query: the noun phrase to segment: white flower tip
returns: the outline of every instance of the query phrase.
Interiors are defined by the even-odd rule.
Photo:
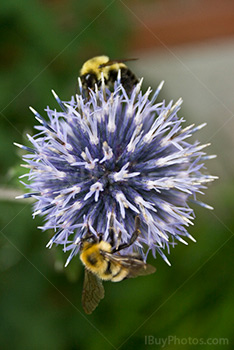
[[[175,106],[180,106],[183,102],[183,101],[182,97],[180,97],[175,104]]]
[[[207,125],[207,123],[205,122],[203,123],[200,125],[199,124],[199,129],[201,129]]]
[[[33,217],[35,217],[37,215],[42,213],[41,209],[38,210],[33,213]]]
[[[79,86],[82,86],[81,78],[79,76],[78,79]]]
[[[15,142],[13,142],[14,145],[20,148],[24,148],[23,147],[21,144]]]
[[[55,98],[56,99],[58,99],[58,96],[53,89],[51,91],[53,95]]]
[[[46,244],[46,248],[47,248],[51,249],[52,245],[52,241],[51,240]]]
[[[37,114],[37,112],[33,107],[29,106],[30,111],[35,115]]]
[[[169,266],[171,266],[171,264],[168,259],[164,259],[165,261],[168,265]]]
[[[40,118],[36,117],[34,118],[41,124],[42,124],[42,120]]]
[[[64,266],[65,267],[67,267],[70,262],[70,260],[72,259],[68,258]]]
[[[180,237],[179,239],[177,238],[179,241],[185,245],[188,245],[188,243]]]
[[[161,90],[165,82],[163,79],[158,86],[157,90]]]
[[[18,195],[20,196],[16,196],[15,199],[23,199],[24,197],[24,195]]]

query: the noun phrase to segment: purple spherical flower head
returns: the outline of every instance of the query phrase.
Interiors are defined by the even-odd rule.
[[[106,241],[110,240],[109,233],[110,219],[112,215],[116,236],[121,231],[121,243],[129,242],[134,229],[135,216],[140,216],[141,226],[141,233],[137,240],[125,252],[139,251],[145,260],[150,249],[155,257],[158,252],[169,265],[169,263],[163,251],[173,246],[177,241],[187,244],[185,238],[193,239],[186,229],[191,224],[194,216],[193,210],[189,206],[190,200],[208,208],[210,207],[196,200],[196,194],[202,192],[208,182],[212,181],[215,177],[203,173],[204,161],[215,156],[206,156],[203,150],[207,145],[202,145],[198,142],[188,143],[187,139],[196,131],[202,128],[205,124],[196,127],[192,125],[183,128],[184,119],[178,116],[182,100],[166,105],[164,101],[159,103],[155,102],[163,84],[162,82],[150,100],[151,91],[150,87],[144,95],[141,90],[141,82],[135,86],[130,97],[117,79],[113,93],[104,87],[91,91],[87,100],[82,93],[82,85],[79,81],[80,93],[68,103],[63,103],[53,91],[53,93],[62,111],[46,109],[50,121],[47,121],[32,108],[30,108],[41,125],[36,127],[40,132],[33,137],[28,135],[32,148],[16,144],[30,153],[22,157],[31,171],[23,176],[28,176],[30,184],[24,184],[31,192],[21,197],[32,197],[36,199],[33,216],[39,214],[45,216],[46,221],[41,230],[53,229],[55,233],[49,242],[47,247],[60,244],[64,246],[64,251],[71,250],[67,263],[79,252],[79,242],[89,229],[94,234],[102,232]]]

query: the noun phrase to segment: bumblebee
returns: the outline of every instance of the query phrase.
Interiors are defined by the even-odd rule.
[[[135,230],[132,235],[130,240],[128,243],[118,244],[114,245],[114,230],[112,226],[113,222],[113,218],[111,218],[109,231],[111,239],[110,243],[102,239],[102,233],[97,237],[89,232],[88,234],[83,240],[81,244],[81,249],[80,258],[85,268],[84,282],[82,296],[82,305],[84,310],[87,314],[91,314],[100,302],[100,300],[104,298],[104,288],[101,280],[107,281],[118,282],[128,278],[133,278],[142,275],[146,275],[154,273],[156,271],[155,267],[145,263],[140,255],[136,253],[127,255],[120,255],[119,252],[133,244],[139,235],[140,220],[138,216],[135,219]],[[118,241],[120,241],[120,231]]]
[[[123,86],[128,94],[132,91],[133,87],[137,84],[139,80],[135,75],[123,62],[129,61],[134,59],[110,60],[108,56],[97,56],[90,59],[84,63],[80,71],[80,77],[83,87],[87,93],[89,89],[94,89],[96,83],[99,88],[101,86],[102,78],[102,72],[103,74],[105,84],[108,88],[113,89],[114,83],[117,79],[119,69],[121,72],[121,82]]]

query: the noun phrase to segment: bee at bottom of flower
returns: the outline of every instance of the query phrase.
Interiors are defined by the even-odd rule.
[[[139,254],[135,253],[126,255],[119,254],[120,251],[132,245],[140,234],[140,220],[138,216],[135,219],[135,229],[128,243],[119,244],[121,232],[119,232],[117,244],[114,244],[114,230],[111,223],[110,224],[109,232],[111,239],[110,243],[102,239],[102,234],[98,234],[98,238],[88,230],[87,236],[83,238],[81,244],[81,249],[80,258],[85,267],[85,273],[82,297],[82,304],[84,311],[90,315],[104,297],[104,288],[102,284],[102,280],[107,281],[118,282],[124,279],[133,278],[138,276],[151,274],[155,272],[156,268],[144,262]]]

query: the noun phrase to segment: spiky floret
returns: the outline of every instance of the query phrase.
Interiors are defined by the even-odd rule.
[[[106,241],[110,241],[109,230],[111,214],[114,216],[114,228],[117,235],[121,231],[121,243],[128,242],[133,231],[135,216],[139,215],[141,222],[141,234],[133,245],[127,251],[139,250],[145,259],[150,249],[155,257],[158,252],[168,264],[169,263],[163,251],[178,241],[186,243],[185,238],[193,239],[186,229],[191,224],[194,216],[193,210],[189,206],[190,199],[196,202],[196,195],[206,188],[206,184],[216,177],[203,173],[204,160],[214,157],[205,155],[204,148],[208,145],[202,145],[198,142],[188,143],[188,138],[205,125],[181,127],[185,120],[178,115],[182,102],[181,98],[175,103],[171,102],[167,105],[163,102],[155,103],[162,86],[162,82],[150,100],[151,88],[144,94],[141,90],[141,82],[134,88],[130,98],[120,83],[119,78],[112,93],[103,86],[91,92],[88,100],[83,97],[81,82],[79,94],[69,102],[63,103],[53,91],[53,93],[62,111],[46,109],[49,120],[48,122],[32,108],[30,108],[41,125],[35,127],[40,131],[36,136],[27,136],[33,148],[16,144],[30,153],[22,157],[30,169],[28,175],[29,183],[24,185],[32,191],[22,196],[26,198],[32,195],[36,200],[33,216],[40,214],[45,216],[46,221],[41,230],[53,229],[55,233],[47,245],[51,247],[54,243],[63,245],[65,251],[72,250],[67,262],[79,252],[79,240],[85,235],[88,226],[93,233],[102,232]],[[205,204],[197,202],[208,208]]]

